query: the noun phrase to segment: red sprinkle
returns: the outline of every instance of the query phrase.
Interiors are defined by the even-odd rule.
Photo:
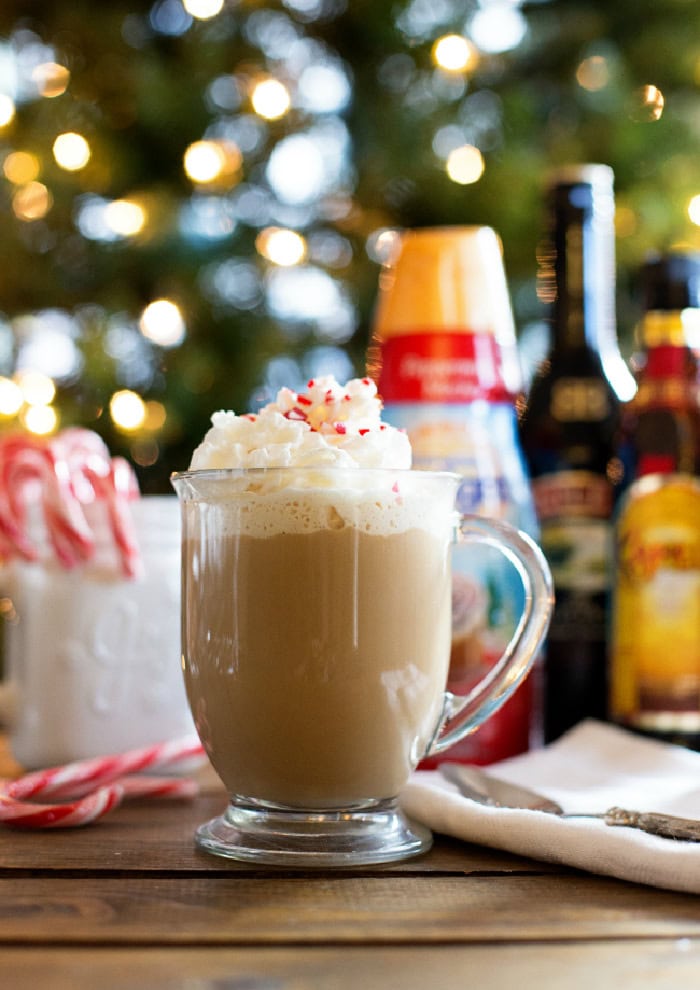
[[[313,400],[308,397],[304,395],[298,395],[298,403],[308,406],[313,406]]]
[[[326,404],[331,404],[334,402],[333,393],[331,389],[330,389],[325,392],[324,400]]]
[[[387,425],[383,423],[381,424],[380,425],[380,431],[386,430],[387,426]]]
[[[315,384],[315,382],[313,378],[309,380],[307,384],[307,388],[313,388]]]
[[[335,432],[342,435],[346,434],[347,431],[345,423],[341,422],[336,422],[334,425]]]
[[[307,421],[307,416],[305,412],[297,407],[294,407],[285,414],[285,418],[292,420]]]
[[[371,384],[371,380],[368,378],[366,377],[362,379],[362,384],[366,386],[368,386]]]
[[[362,428],[358,430],[359,436],[363,436],[370,432],[369,428]]]
[[[252,422],[255,422],[257,418],[256,415],[252,414],[244,414],[243,417]]]
[[[349,394],[345,394],[343,397],[343,401],[351,401],[351,397]]]
[[[399,485],[396,481],[392,487],[392,491],[398,494],[400,489],[399,490]]]

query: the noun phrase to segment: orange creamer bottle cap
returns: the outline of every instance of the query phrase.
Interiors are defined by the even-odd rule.
[[[411,229],[398,233],[380,277],[373,329],[373,344],[386,347],[398,338],[416,338],[437,335],[468,338],[483,342],[475,345],[480,354],[491,353],[492,357],[480,362],[484,368],[491,362],[490,378],[500,380],[504,394],[516,394],[522,382],[517,350],[515,329],[504,267],[501,241],[493,229],[485,226],[454,226]],[[380,386],[387,388],[387,374],[380,381]],[[452,401],[458,394],[452,389]],[[384,350],[385,367],[388,352]],[[477,395],[473,388],[469,394]]]
[[[481,226],[447,226],[407,230],[399,235],[397,246],[381,275],[374,330],[381,337],[431,330],[458,330],[470,332],[490,332],[504,343],[514,343],[515,333],[503,262],[501,241],[493,228]]]

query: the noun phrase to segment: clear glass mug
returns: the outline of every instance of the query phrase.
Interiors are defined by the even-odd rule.
[[[510,695],[528,672],[546,633],[552,605],[551,577],[541,552],[529,538],[506,524],[456,514],[454,506],[459,476],[421,471],[310,467],[183,472],[172,479],[181,503],[183,552],[182,621],[183,664],[188,697],[201,741],[231,800],[224,814],[197,829],[197,843],[207,851],[236,859],[294,866],[349,866],[398,860],[429,848],[431,833],[403,817],[397,795],[422,756],[442,751],[484,722]],[[465,698],[446,692],[451,635],[451,547],[457,542],[495,546],[513,563],[524,585],[524,613],[503,658]]]

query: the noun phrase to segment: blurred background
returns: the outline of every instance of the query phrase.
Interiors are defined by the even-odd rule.
[[[624,355],[631,353],[637,310],[634,273],[650,251],[700,244],[700,7],[692,0],[396,0],[109,0],[4,0],[0,8],[0,430],[22,427],[41,435],[75,423],[95,430],[136,464],[143,491],[166,491],[170,470],[185,468],[215,409],[255,410],[283,384],[294,386],[323,371],[343,379],[363,372],[380,261],[381,232],[389,228],[453,223],[490,224],[501,235],[526,378],[547,347],[545,308],[537,293],[537,246],[543,230],[543,183],[551,166],[576,160],[611,164],[616,176],[619,334]]]

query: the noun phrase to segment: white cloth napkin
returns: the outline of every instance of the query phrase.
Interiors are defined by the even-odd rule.
[[[630,827],[612,827],[597,819],[565,819],[541,812],[482,806],[466,798],[437,771],[417,771],[401,793],[401,804],[408,816],[438,832],[483,845],[600,874],[677,891],[700,893],[700,843],[661,838]],[[495,777],[531,788],[557,801],[566,812],[602,812],[613,806],[700,819],[700,753],[636,736],[618,728],[588,719],[548,746],[484,768]]]

